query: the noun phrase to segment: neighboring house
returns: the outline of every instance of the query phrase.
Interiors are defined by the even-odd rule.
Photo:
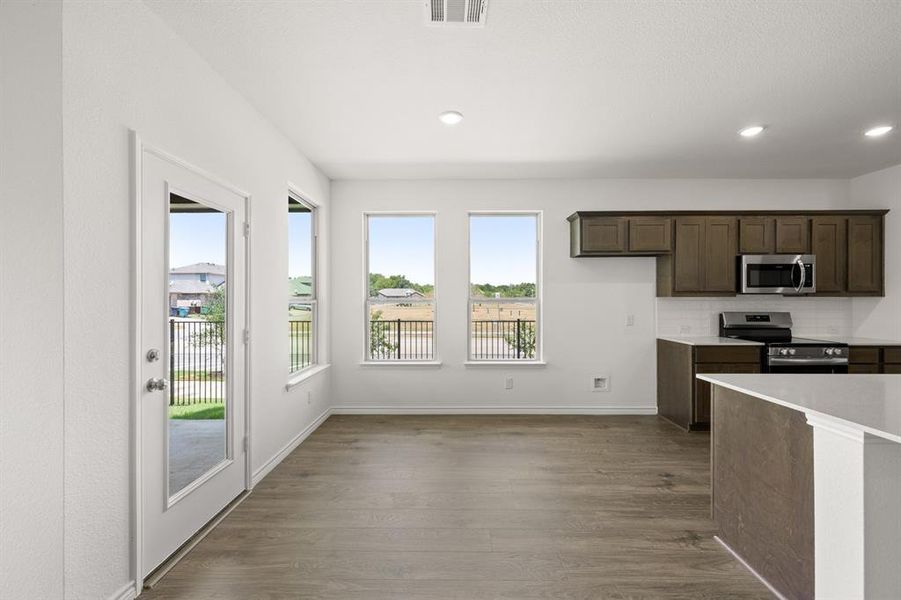
[[[200,307],[207,305],[210,297],[226,281],[226,266],[212,263],[197,263],[195,264],[170,269],[169,300],[169,308],[187,308],[195,312],[200,312]]]
[[[389,299],[409,299],[424,298],[423,294],[413,289],[407,288],[388,288],[379,290],[378,297]]]
[[[289,278],[289,301],[288,299],[289,308],[294,307],[302,310],[305,308],[299,304],[309,300],[312,295],[312,278],[309,276],[299,276],[297,277]]]
[[[185,266],[170,269],[170,282],[181,281],[193,281],[209,283],[217,287],[226,281],[226,266],[207,262],[205,263],[197,263]]]

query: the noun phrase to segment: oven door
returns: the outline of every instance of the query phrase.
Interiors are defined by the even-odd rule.
[[[815,274],[815,255],[744,255],[739,258],[740,281],[741,285],[740,294],[770,294],[799,295],[815,293],[816,289]]]

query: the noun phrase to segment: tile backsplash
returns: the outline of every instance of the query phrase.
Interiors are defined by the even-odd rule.
[[[793,320],[793,334],[798,335],[837,335],[846,336],[852,334],[852,300],[848,298],[810,298],[761,295],[757,296],[739,296],[732,298],[660,298],[656,299],[657,323],[657,335],[703,336],[718,335],[720,313],[726,311],[789,311]]]

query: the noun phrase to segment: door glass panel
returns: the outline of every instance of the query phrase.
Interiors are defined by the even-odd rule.
[[[167,367],[171,384],[168,391],[168,484],[170,497],[224,461],[227,455],[227,388],[226,349],[228,217],[226,213],[172,194],[169,209],[169,275],[167,328],[169,347]]]

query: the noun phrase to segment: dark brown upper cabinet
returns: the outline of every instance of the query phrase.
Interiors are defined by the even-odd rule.
[[[810,246],[810,238],[809,240],[810,227],[809,218],[805,216],[780,216],[776,218],[776,253],[801,254],[805,254],[809,252]]]
[[[629,221],[629,251],[643,253],[666,253],[672,251],[672,219],[661,217],[631,217]]]
[[[848,218],[841,216],[824,216],[811,218],[811,253],[816,256],[816,270],[815,274],[817,294],[840,294],[845,292],[847,288],[847,232]]]
[[[848,220],[848,292],[855,294],[868,295],[879,295],[884,293],[883,234],[883,221],[882,217],[866,216],[850,216]]]
[[[572,257],[593,256],[642,255],[656,255],[672,252],[672,219],[667,217],[649,216],[620,217],[586,216],[570,220],[571,234],[571,244],[570,253]]]
[[[888,210],[823,210],[819,211],[713,211],[576,212],[569,217],[571,232],[571,256],[655,256],[657,263],[657,296],[735,296],[737,289],[737,255],[742,254],[815,254],[817,263],[816,270],[817,296],[884,296],[884,216]]]
[[[733,295],[736,289],[737,219],[733,217],[707,216],[676,217],[675,224],[675,250],[671,260],[658,262],[658,295]]]
[[[739,222],[739,253],[744,254],[770,254],[775,252],[775,217],[740,217]]]
[[[581,220],[581,243],[578,249],[580,254],[605,253],[621,253],[626,251],[627,245],[627,220],[620,217],[589,217]]]

